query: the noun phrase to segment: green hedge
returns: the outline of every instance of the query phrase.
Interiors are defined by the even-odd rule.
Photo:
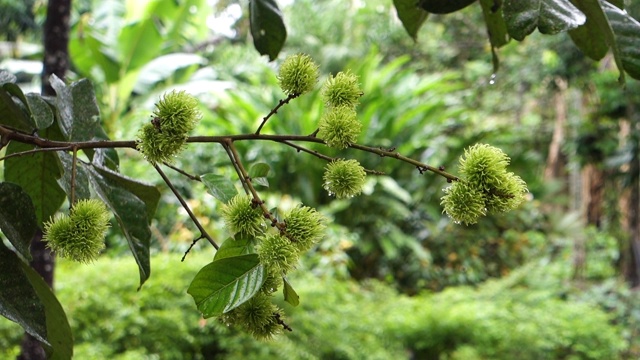
[[[71,320],[76,343],[75,354],[78,359],[106,358],[115,359],[404,359],[617,359],[626,345],[618,328],[610,325],[608,315],[587,303],[570,303],[553,297],[551,292],[501,286],[497,281],[477,288],[453,288],[434,295],[404,296],[377,282],[359,284],[327,278],[299,277],[290,279],[302,299],[298,308],[282,304],[289,315],[287,321],[294,331],[270,342],[259,342],[237,331],[223,327],[213,320],[202,320],[185,290],[194,274],[211,259],[210,255],[190,254],[183,264],[178,253],[152,257],[153,275],[140,291],[136,291],[138,278],[136,266],[131,259],[111,259],[104,257],[92,265],[79,265],[61,261],[57,269],[56,290]],[[3,319],[0,324],[0,358],[13,358],[19,350],[21,331],[15,324]]]

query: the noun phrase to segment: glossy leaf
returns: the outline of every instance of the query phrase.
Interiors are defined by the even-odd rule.
[[[48,344],[45,345],[45,349],[50,360],[65,360],[72,359],[73,353],[73,338],[71,329],[66,315],[64,310],[49,286],[47,285],[39,274],[25,263],[21,262],[22,269],[36,293],[39,299],[40,303],[44,305],[44,311],[46,320],[46,324]]]
[[[146,207],[146,212],[149,222],[155,215],[161,194],[157,187],[153,185],[144,183],[125,176],[108,168],[98,166],[94,164],[93,169],[96,171],[110,183],[114,186],[119,186],[135,195],[138,198],[143,201]]]
[[[225,240],[217,251],[214,257],[214,261],[219,260],[225,258],[239,256],[254,253],[254,239],[244,238],[235,239],[233,238],[229,238]]]
[[[298,306],[299,304],[299,296],[295,291],[291,285],[286,277],[283,277],[283,286],[284,300],[293,306]]]
[[[15,84],[7,83],[0,87],[0,125],[4,125],[9,127],[29,133],[33,131],[34,127],[31,122],[28,116],[13,99],[11,93],[5,89],[5,86],[9,87]]]
[[[35,209],[29,196],[20,186],[11,183],[3,182],[0,185],[0,228],[9,241],[18,252],[25,258],[30,260],[31,258],[29,247],[33,237],[38,227]]]
[[[260,289],[265,279],[265,269],[259,261],[257,253],[225,258],[215,261],[202,268],[194,278],[187,291],[193,297],[198,309],[202,313],[204,318],[221,315],[239,306],[255,295]]]
[[[207,188],[209,193],[222,202],[226,203],[237,194],[237,191],[231,180],[223,176],[211,173],[200,176],[203,183]]]
[[[267,187],[269,186],[269,183],[267,177],[271,169],[269,165],[265,163],[254,163],[250,168],[248,172],[252,182],[259,185]]]
[[[553,34],[574,29],[585,23],[586,17],[582,12],[567,0],[505,0],[503,4],[503,16],[510,36],[519,41],[523,40],[526,36],[530,34],[537,28],[542,34]]]
[[[393,2],[398,17],[409,35],[415,40],[417,40],[417,35],[420,28],[426,20],[428,16],[428,13],[417,6],[417,2],[414,0],[394,0]]]
[[[109,174],[107,169],[94,167],[87,169],[90,176],[90,182],[98,197],[103,201],[114,215],[116,220],[128,243],[139,269],[140,283],[140,288],[150,276],[150,255],[149,251],[151,232],[149,228],[150,217],[147,216],[153,208],[154,213],[157,202],[151,186],[139,183],[134,185],[135,181],[118,175]],[[147,198],[147,201],[143,201],[138,194]]]
[[[58,165],[59,161],[56,154],[51,152],[38,152],[27,155],[9,158],[4,161],[4,171],[5,181],[14,183],[18,185],[28,194],[32,201],[34,206],[38,224],[41,224],[55,214],[62,204],[65,197],[65,193],[56,181],[62,175]],[[11,141],[7,147],[7,155],[32,150],[35,148],[31,145]]]
[[[462,9],[468,6],[477,0],[418,0],[418,6],[427,11],[431,13],[438,14],[446,14],[454,12]]]
[[[43,129],[47,128],[53,124],[54,120],[54,116],[53,111],[50,105],[39,95],[34,93],[29,93],[31,94],[26,94],[27,105],[30,111],[33,121],[38,129]]]
[[[268,55],[270,61],[275,60],[283,46],[287,35],[286,29],[282,18],[282,14],[274,0],[249,0],[250,25],[251,33],[253,38],[254,46],[261,55]]]
[[[45,309],[36,292],[30,282],[22,267],[23,261],[21,261],[15,253],[10,250],[0,241],[0,281],[0,314],[8,319],[21,325],[26,332],[30,334],[43,343],[47,343],[47,331],[45,319]]]
[[[493,68],[494,73],[498,71],[499,65],[499,59],[496,52],[497,49],[507,44],[510,40],[505,21],[502,15],[502,11],[501,4],[493,0],[480,0],[480,2],[492,50],[492,54],[494,69]]]
[[[600,60],[605,56],[609,49],[610,44],[615,44],[615,39],[610,25],[598,0],[571,0],[572,3],[587,16],[586,22],[577,28],[569,31],[569,35],[576,46],[587,56],[596,61]]]
[[[89,175],[83,163],[77,162],[76,166],[75,183],[73,183],[76,200],[92,198],[89,186]],[[60,152],[58,155],[62,166],[62,175],[58,182],[65,191],[70,201],[71,196],[72,180],[71,182],[73,167],[73,156],[64,152]]]
[[[640,79],[640,45],[640,22],[634,19],[626,12],[613,5],[606,2],[602,2],[603,8],[610,23],[614,33],[622,64],[624,70],[635,79]]]
[[[59,120],[60,128],[65,138],[71,141],[87,141],[93,138],[100,124],[100,115],[93,87],[89,80],[83,79],[66,86],[62,80],[52,74],[50,82],[56,93],[56,106],[60,115]]]

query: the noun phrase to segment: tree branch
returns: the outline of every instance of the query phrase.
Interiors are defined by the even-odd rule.
[[[176,197],[183,207],[187,212],[189,216],[192,220],[201,233],[201,236],[205,238],[213,245],[216,250],[220,248],[218,245],[211,237],[208,233],[202,226],[197,218],[193,213],[184,199],[162,170],[159,165],[155,164],[153,166]]]

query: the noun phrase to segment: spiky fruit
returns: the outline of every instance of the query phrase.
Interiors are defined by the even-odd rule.
[[[321,117],[319,124],[319,130],[317,136],[325,141],[329,146],[340,149],[343,149],[356,142],[361,131],[362,125],[357,119],[357,114],[354,107],[340,106],[331,108]]]
[[[323,85],[321,94],[324,102],[327,107],[339,107],[343,106],[348,107],[355,107],[359,103],[358,99],[363,95],[362,91],[358,82],[358,77],[349,71],[345,72],[340,72],[334,76],[330,76]]]
[[[167,162],[172,162],[174,158],[185,146],[188,135],[195,127],[201,116],[198,106],[198,102],[196,98],[183,91],[173,91],[164,95],[162,99],[157,103],[151,122],[144,125],[138,133],[137,148],[148,161],[152,163]]]
[[[349,160],[339,159],[328,164],[325,169],[325,173],[323,178],[324,182],[324,188],[328,191],[330,195],[334,195],[338,198],[349,198],[360,194],[364,186],[366,175],[364,169],[357,160]]]
[[[250,196],[238,194],[232,198],[229,202],[223,205],[221,211],[223,220],[231,232],[235,234],[238,233],[242,236],[255,236],[263,233],[265,229],[264,226],[264,218],[261,210],[259,206],[254,205]]]
[[[325,227],[326,218],[314,209],[306,206],[300,206],[292,209],[284,215],[284,221],[286,225],[286,232],[293,240],[293,244],[297,247],[300,252],[306,252],[316,243],[320,241],[324,237],[326,226]]]
[[[79,200],[71,209],[69,215],[60,214],[44,224],[44,234],[43,241],[47,242],[47,246],[60,256],[74,260],[79,262],[88,263],[96,259],[103,248],[106,232],[109,227],[110,214],[102,202],[95,199]]]
[[[295,54],[287,57],[280,67],[277,79],[280,86],[284,93],[290,96],[297,96],[312,91],[318,80],[318,67],[313,61],[310,56],[303,54]]]
[[[294,268],[297,263],[300,253],[296,247],[289,238],[280,234],[268,234],[260,240],[256,250],[261,263],[265,266],[266,269],[275,274],[285,274]]]

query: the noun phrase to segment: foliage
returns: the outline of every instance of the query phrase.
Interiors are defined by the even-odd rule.
[[[295,331],[270,342],[260,342],[216,322],[202,320],[192,307],[190,298],[184,293],[184,285],[199,268],[210,260],[210,254],[192,253],[186,262],[180,263],[177,254],[164,254],[153,257],[155,275],[140,292],[135,292],[136,281],[126,274],[135,269],[135,264],[124,258],[115,259],[103,257],[91,266],[80,265],[64,261],[60,262],[57,292],[69,313],[76,340],[75,355],[80,358],[91,357],[122,359],[159,356],[165,359],[276,359],[280,358],[301,359],[332,358],[361,359],[365,350],[368,359],[441,357],[466,358],[465,354],[475,354],[475,358],[510,359],[514,357],[529,359],[579,358],[584,359],[618,358],[625,346],[618,327],[608,324],[609,317],[587,303],[563,301],[553,295],[549,286],[541,289],[514,286],[511,278],[486,284],[476,290],[469,288],[452,288],[442,293],[406,297],[375,281],[359,284],[349,281],[338,281],[329,277],[295,276],[291,279],[303,300],[298,308],[285,307]],[[21,331],[15,324],[2,320],[0,324],[0,340],[5,357],[17,348]],[[584,301],[591,303],[588,295],[584,293]],[[111,275],[107,278],[101,275],[107,272]]]
[[[496,2],[488,0],[460,0],[456,1],[426,0],[416,2],[412,0],[397,0],[393,3],[399,18],[409,35],[415,39],[429,14],[447,14],[460,11],[472,4],[477,2],[483,15],[493,58],[494,71],[497,71],[499,64],[497,50],[509,43],[511,39],[522,41],[537,29],[540,33],[552,35],[564,32],[569,32],[574,43],[585,55],[597,61],[602,59],[608,50],[612,51],[617,66],[620,71],[620,81],[624,82],[625,72],[634,78],[640,79],[640,61],[635,45],[640,37],[640,23],[624,11],[624,2],[619,0],[578,2],[566,0],[533,0]],[[264,34],[254,35],[254,44],[257,38],[261,43],[256,43],[256,50],[274,60],[286,40],[286,33],[277,4],[273,1],[252,1],[249,7],[264,6],[268,3],[271,9],[268,13],[263,14],[253,11],[251,17],[252,30],[258,24],[271,20],[278,26],[263,29]]]

